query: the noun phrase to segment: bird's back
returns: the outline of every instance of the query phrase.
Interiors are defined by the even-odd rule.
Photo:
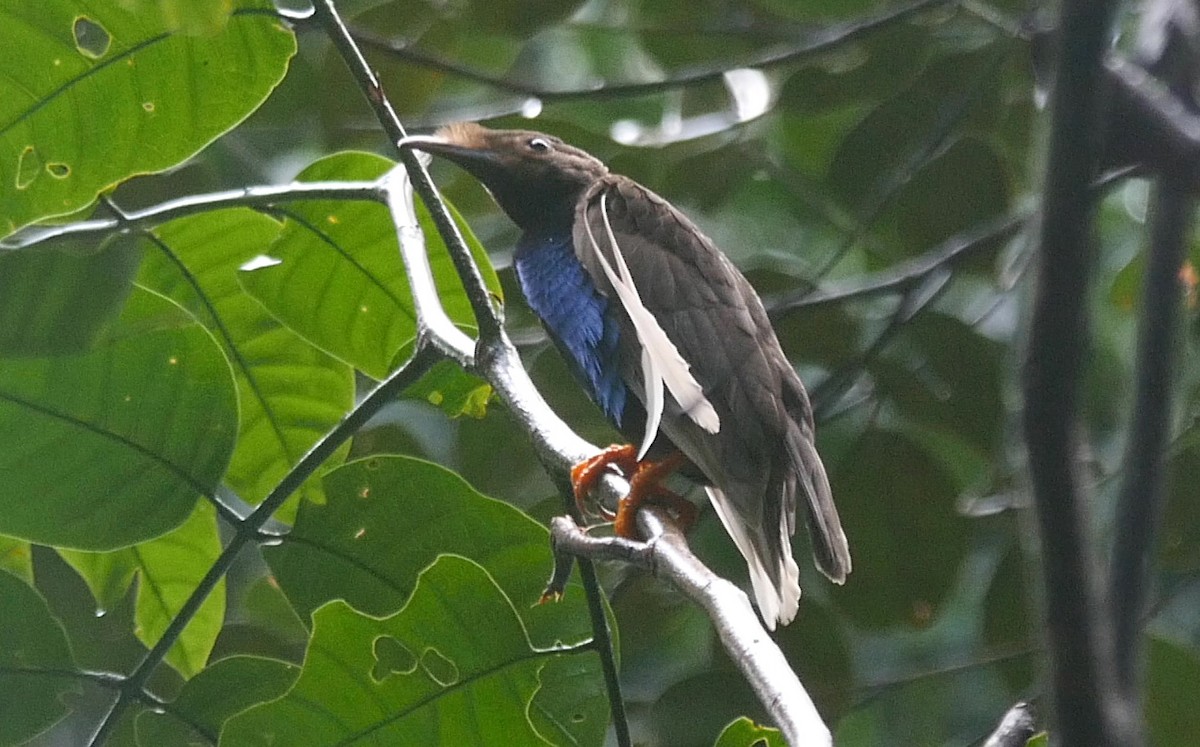
[[[805,390],[782,351],[759,298],[747,280],[689,219],[656,194],[624,176],[606,175],[585,192],[577,206],[573,240],[577,255],[600,292],[611,300],[617,296],[595,253],[596,247],[613,263],[609,228],[644,303],[677,348],[720,418],[720,430],[711,434],[686,415],[671,397],[666,398],[661,430],[721,495],[712,498],[724,523],[750,564],[760,607],[765,607],[760,584],[795,588],[794,598],[799,596],[797,572],[790,550],[797,497],[805,499],[815,556],[826,575],[841,583],[851,568],[847,544],[813,440],[812,413]],[[644,401],[640,348],[636,345],[622,345],[619,366],[630,391]],[[637,333],[629,317],[614,303],[622,340],[636,339]],[[782,619],[795,613],[795,601],[785,590],[776,601]],[[765,578],[754,579],[755,561],[761,565]]]

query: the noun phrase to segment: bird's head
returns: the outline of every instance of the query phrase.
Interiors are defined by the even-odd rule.
[[[483,183],[506,214],[524,231],[559,230],[570,226],[577,200],[590,184],[607,173],[607,167],[595,157],[552,136],[534,131],[514,130],[492,130],[473,123],[458,123],[441,128],[432,136],[410,136],[399,142],[402,148],[409,147],[447,158],[469,172]]]

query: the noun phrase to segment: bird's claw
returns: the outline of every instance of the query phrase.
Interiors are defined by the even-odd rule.
[[[613,444],[599,453],[580,462],[571,468],[571,479],[576,506],[582,516],[598,515],[606,521],[614,520],[617,514],[598,503],[590,501],[590,494],[603,476],[609,466],[617,466],[626,477],[632,477],[638,466],[636,449],[631,444]]]
[[[695,522],[697,511],[694,504],[659,484],[684,463],[683,453],[677,452],[660,462],[638,461],[634,446],[627,444],[615,444],[574,466],[571,471],[572,484],[577,507],[582,515],[598,515],[607,521],[614,521],[614,534],[627,539],[637,539],[636,514],[642,504],[649,501],[663,505],[674,513],[677,520],[685,531]],[[630,492],[619,501],[616,513],[589,500],[590,494],[609,466],[616,466],[630,481]]]

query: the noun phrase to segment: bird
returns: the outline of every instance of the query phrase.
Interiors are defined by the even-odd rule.
[[[803,502],[815,564],[832,582],[843,584],[852,568],[849,547],[815,443],[812,407],[803,384],[783,352],[759,296],[741,272],[689,218],[663,198],[631,179],[611,172],[601,160],[553,135],[527,130],[492,129],[468,122],[446,125],[431,135],[409,135],[399,145],[449,160],[478,180],[520,231],[512,261],[522,293],[589,396],[630,443],[615,444],[572,468],[573,489],[580,506],[600,476],[613,465],[629,478],[631,489],[612,517],[616,535],[636,538],[636,508],[644,501],[661,501],[676,509],[683,523],[693,518],[688,503],[661,484],[674,471],[703,486],[718,517],[746,561],[758,612],[770,631],[795,619],[801,591],[791,544],[798,500]]]

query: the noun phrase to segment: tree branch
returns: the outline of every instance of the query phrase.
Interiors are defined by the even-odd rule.
[[[1142,616],[1152,575],[1155,542],[1165,497],[1163,488],[1166,445],[1169,433],[1176,340],[1181,319],[1182,300],[1178,273],[1184,259],[1195,206],[1187,187],[1169,179],[1160,179],[1152,206],[1151,236],[1142,291],[1142,312],[1139,324],[1133,413],[1117,506],[1115,538],[1110,575],[1118,684],[1135,703],[1139,689]]]
[[[658,81],[639,83],[602,83],[581,89],[559,90],[514,81],[469,67],[414,48],[408,40],[390,38],[361,27],[352,28],[351,35],[361,44],[404,62],[446,73],[517,95],[551,101],[585,98],[590,100],[647,95],[693,85],[721,80],[731,68],[767,68],[798,61],[823,54],[843,43],[854,41],[868,34],[896,23],[907,21],[915,15],[950,4],[955,4],[960,0],[917,0],[908,4],[877,15],[821,29],[800,44],[792,44],[752,59],[726,63],[718,67],[689,70]]]
[[[1150,235],[1141,298],[1133,412],[1117,506],[1114,550],[1110,567],[1110,581],[1118,683],[1127,699],[1137,705],[1141,699],[1142,622],[1153,574],[1153,555],[1164,503],[1164,468],[1170,429],[1173,376],[1182,305],[1181,286],[1178,273],[1184,261],[1194,218],[1195,203],[1190,183],[1195,170],[1171,165],[1160,172],[1151,206]],[[1193,87],[1200,72],[1197,50],[1200,23],[1194,3],[1165,0],[1145,7],[1139,37],[1139,58],[1162,79],[1155,84],[1176,110],[1193,121],[1192,139],[1200,143],[1200,126],[1194,114],[1197,107]]]
[[[1025,211],[996,219],[972,230],[954,236],[922,255],[897,264],[885,270],[821,289],[794,291],[774,299],[768,306],[768,313],[774,322],[784,318],[794,311],[838,303],[857,298],[891,292],[902,292],[918,284],[930,274],[944,267],[949,267],[961,259],[1012,237],[1025,226],[1032,213]]]
[[[745,593],[729,581],[716,575],[692,554],[683,533],[661,508],[647,504],[638,511],[638,526],[647,541],[637,542],[615,537],[594,537],[586,533],[569,516],[558,517],[551,521],[551,536],[556,556],[556,568],[569,565],[574,557],[624,562],[642,569],[673,585],[707,612],[725,648],[789,743],[795,745],[832,745],[832,737],[815,706],[781,651],[763,628]]]
[[[119,211],[117,216],[45,227],[34,226],[21,231],[0,244],[0,252],[23,250],[69,238],[103,237],[119,231],[146,230],[174,219],[227,207],[245,207],[268,209],[281,203],[305,200],[356,200],[381,201],[382,195],[377,182],[308,182],[277,186],[260,186],[189,196],[163,202],[141,210]]]
[[[492,304],[491,296],[458,228],[444,203],[440,198],[428,173],[414,152],[408,149],[399,149],[398,144],[407,134],[378,79],[367,63],[340,16],[332,0],[317,0],[313,6],[314,16],[331,40],[374,111],[378,120],[392,143],[399,151],[400,160],[409,170],[416,192],[428,208],[440,235],[444,238],[474,313],[481,336],[490,338],[503,328],[499,316]]]
[[[1109,620],[1097,582],[1096,565],[1088,537],[1089,523],[1077,475],[1078,438],[1077,403],[1089,330],[1085,310],[1092,266],[1092,221],[1095,199],[1089,187],[1098,167],[1103,109],[1101,97],[1102,64],[1107,47],[1114,3],[1064,0],[1058,25],[1061,35],[1051,107],[1052,119],[1038,250],[1039,269],[1024,372],[1024,430],[1041,545],[1051,674],[1057,730],[1064,746],[1111,747],[1136,744],[1118,711],[1119,703],[1114,689]]]
[[[1023,702],[1018,702],[1007,711],[996,728],[987,738],[981,747],[1024,747],[1030,738],[1034,736],[1037,728],[1033,712],[1029,705]]]

